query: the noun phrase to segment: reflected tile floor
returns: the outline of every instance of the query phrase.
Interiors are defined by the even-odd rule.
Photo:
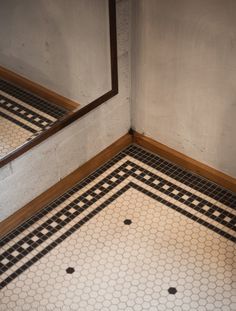
[[[66,109],[58,106],[34,95],[27,91],[15,85],[0,78],[0,159],[19,147],[31,140],[43,132],[47,130],[56,122],[68,113]]]
[[[212,310],[217,311],[236,310],[235,292],[236,286],[235,244],[236,240],[236,195],[202,178],[183,170],[167,161],[132,144],[106,164],[58,198],[33,217],[6,236],[1,240],[0,265],[1,273],[0,310],[122,310]]]

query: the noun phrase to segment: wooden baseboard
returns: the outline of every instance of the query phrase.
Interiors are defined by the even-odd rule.
[[[104,150],[83,165],[67,176],[43,193],[10,216],[6,219],[0,223],[0,237],[3,236],[12,230],[20,224],[34,215],[34,214],[56,198],[70,188],[75,184],[87,176],[96,169],[103,164],[109,160],[119,152],[127,146],[132,143],[132,137],[130,134],[126,134]]]
[[[179,165],[212,181],[236,193],[236,179],[221,172],[187,156],[169,147],[150,138],[136,132],[133,132],[133,142],[143,147],[152,152],[156,153],[170,161]]]
[[[236,179],[189,157],[173,149],[154,140],[136,132],[132,132],[132,134],[127,134],[122,137],[90,160],[60,181],[16,212],[0,223],[0,237],[3,236],[23,222],[32,216],[46,205],[55,199],[92,172],[111,158],[120,151],[133,142],[134,143],[171,161],[214,182],[234,192],[236,191]]]
[[[79,104],[69,99],[50,90],[32,81],[1,66],[0,67],[0,77],[21,87],[39,96],[44,99],[63,107],[67,108],[68,110],[73,111],[78,110],[79,106]]]

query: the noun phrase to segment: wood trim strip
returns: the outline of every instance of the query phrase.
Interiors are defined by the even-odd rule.
[[[1,66],[0,67],[0,77],[10,82],[25,89],[34,94],[37,95],[42,98],[65,108],[71,111],[77,110],[79,108],[79,104],[63,96],[58,94],[51,90],[47,89],[47,88],[20,75],[12,71]]]
[[[41,209],[46,205],[55,199],[66,191],[78,182],[87,176],[110,159],[127,146],[132,143],[132,137],[130,134],[126,134],[119,139],[111,145],[70,174],[61,180],[46,191],[27,204],[23,207],[7,218],[0,223],[0,238],[15,228],[23,222],[28,219]]]
[[[141,134],[133,131],[133,142],[143,147],[152,152],[156,153],[161,156],[181,166],[186,169],[198,174],[230,190],[231,191],[236,192],[236,179],[207,165],[195,160],[190,157],[179,152],[163,144]]]

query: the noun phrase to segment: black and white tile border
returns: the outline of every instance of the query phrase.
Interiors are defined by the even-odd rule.
[[[0,118],[3,118],[9,121],[8,128],[6,132],[8,141],[6,142],[13,148],[8,148],[3,144],[0,148],[0,158],[18,147],[19,141],[22,145],[22,139],[19,139],[23,132],[28,134],[25,143],[33,139],[37,136],[51,127],[55,123],[63,117],[67,115],[68,111],[62,107],[54,105],[54,104],[38,97],[25,90],[14,85],[0,78]],[[16,125],[20,129],[17,133],[17,137],[15,137],[14,141],[11,141],[12,133]]]
[[[61,196],[23,224],[3,238],[0,245],[2,249],[0,260],[1,288],[5,287],[10,282],[69,236],[129,189],[133,188],[202,225],[231,241],[236,243],[236,195],[200,177],[190,173],[163,159],[132,144],[117,156]]]
[[[28,105],[33,106],[31,107],[37,109],[40,111],[47,114],[47,115],[56,119],[60,119],[59,118],[64,116],[67,111],[65,108],[61,107],[58,106],[39,97],[33,94],[27,90],[27,91],[18,86],[15,85],[1,78],[0,79],[0,90],[9,96],[7,97],[9,98],[13,98],[17,99],[16,103],[20,101],[21,102]]]

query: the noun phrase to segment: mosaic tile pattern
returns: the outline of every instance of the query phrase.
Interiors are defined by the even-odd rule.
[[[0,78],[0,152],[0,159],[15,149],[51,127],[57,121],[69,112],[65,109],[55,105],[44,100]]]
[[[1,118],[1,115],[0,117],[0,154],[1,154],[0,158],[5,155],[6,155],[13,150],[27,142],[30,136],[29,132],[21,127],[19,130],[19,126],[10,121],[5,118]]]
[[[50,204],[29,220],[1,240],[0,263],[1,279],[0,310],[30,310],[235,310],[235,254],[236,230],[235,226],[236,212],[236,195],[182,169],[132,144],[109,162]],[[200,182],[192,185],[193,180]]]

